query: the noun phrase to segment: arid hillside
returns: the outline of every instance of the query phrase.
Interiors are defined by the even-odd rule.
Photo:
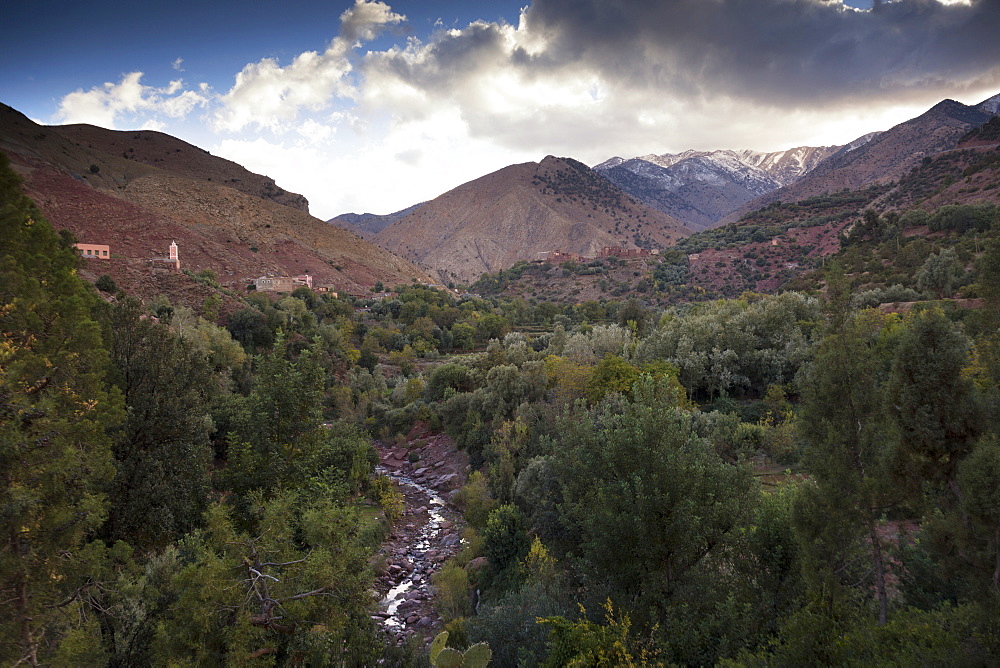
[[[429,202],[383,230],[376,237],[377,243],[437,273],[444,280],[472,281],[484,272],[494,272],[511,266],[517,261],[534,259],[539,252],[560,250],[566,252],[594,255],[604,246],[635,247],[665,247],[690,234],[689,230],[673,217],[645,206],[576,160],[548,156],[542,162],[513,165],[465,184]]]
[[[337,291],[365,293],[378,281],[388,284],[430,281],[428,276],[410,263],[345,231],[308,215],[304,197],[280,190],[271,180],[160,133],[118,133],[78,125],[68,128],[39,126],[6,105],[0,109],[0,146],[25,180],[26,190],[56,227],[71,230],[80,242],[110,245],[110,260],[88,260],[83,275],[92,278],[107,272],[127,291],[147,299],[162,293],[182,300],[184,275],[166,277],[164,265],[149,260],[165,257],[171,240],[179,245],[182,269],[197,273],[210,269],[224,287],[242,291],[249,281],[264,274],[285,275],[312,274],[315,284],[332,286]]]
[[[925,158],[953,148],[971,129],[988,121],[991,114],[979,108],[983,105],[968,106],[952,100],[944,100],[919,116],[894,127],[853,150],[830,157],[797,182],[753,200],[720,221],[720,225],[734,222],[746,213],[776,201],[791,202],[844,190],[857,190],[873,184],[882,184],[897,180],[909,172]]]

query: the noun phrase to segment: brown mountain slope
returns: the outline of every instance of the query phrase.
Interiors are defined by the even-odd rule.
[[[512,165],[458,187],[429,202],[380,232],[376,237],[378,244],[438,272],[444,280],[472,281],[484,272],[493,272],[511,266],[515,261],[534,259],[539,252],[556,250],[595,255],[603,246],[638,247],[664,247],[689,234],[689,230],[673,217],[643,205],[577,161],[549,156],[541,162]]]
[[[906,174],[924,158],[952,148],[972,128],[989,120],[990,114],[972,106],[968,106],[952,100],[944,100],[920,116],[900,124],[881,134],[858,148],[832,156],[795,183],[755,199],[720,221],[719,226],[734,222],[747,213],[776,201],[792,202],[846,189],[857,190],[869,185],[885,183],[896,180]]]
[[[214,156],[208,152],[174,137],[158,132],[145,130],[135,131],[114,131],[88,125],[77,124],[58,127],[59,133],[79,145],[149,165],[190,178],[218,182],[256,197],[301,210],[308,213],[308,202],[304,196],[283,190],[269,177],[253,173],[234,162]]]
[[[317,285],[331,285],[339,291],[366,293],[377,280],[390,284],[431,279],[412,264],[347,232],[310,216],[306,212],[257,197],[223,183],[222,176],[210,176],[209,162],[196,169],[196,179],[115,154],[100,152],[93,143],[79,143],[62,134],[60,127],[40,127],[7,106],[0,108],[0,145],[25,179],[26,190],[56,227],[70,229],[81,242],[107,244],[111,247],[111,260],[88,260],[83,274],[92,278],[108,272],[126,291],[147,299],[163,293],[184,303],[185,276],[163,276],[163,265],[148,262],[150,258],[164,257],[172,239],[179,244],[182,268],[194,272],[213,270],[222,286],[241,290],[248,281],[263,274],[294,275],[309,272]],[[169,158],[176,170],[186,162],[184,155]],[[177,141],[181,153],[201,150]],[[221,175],[239,173],[234,167],[224,167]],[[197,165],[201,159],[195,155],[190,161]]]

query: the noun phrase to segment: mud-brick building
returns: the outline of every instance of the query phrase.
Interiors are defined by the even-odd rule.
[[[313,284],[312,277],[306,273],[302,275],[290,277],[282,276],[263,276],[256,279],[255,284],[257,291],[290,292],[300,287],[304,286],[313,289]]]
[[[93,259],[110,259],[110,249],[108,245],[80,243],[76,243],[75,246],[84,258]]]

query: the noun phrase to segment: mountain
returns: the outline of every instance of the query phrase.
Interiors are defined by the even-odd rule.
[[[269,177],[253,173],[234,162],[213,156],[209,152],[174,137],[158,132],[145,130],[135,131],[113,131],[89,125],[78,124],[58,126],[58,133],[78,145],[98,150],[107,154],[119,155],[123,158],[195,179],[217,182],[255,197],[272,201],[308,213],[308,201],[304,196],[283,190]]]
[[[411,213],[424,204],[422,202],[397,212],[383,215],[368,213],[359,214],[353,213],[340,214],[326,222],[356,233],[366,240],[372,240],[376,234],[398,220]]]
[[[691,150],[676,154],[648,155],[626,160],[617,157],[595,166],[594,170],[647,205],[674,216],[693,228],[702,229],[713,226],[717,221],[748,202],[795,181],[843,147],[803,147],[768,153],[745,150],[721,150],[709,152]]]
[[[898,180],[924,159],[954,147],[969,130],[988,121],[994,112],[989,111],[997,106],[995,97],[978,105],[968,106],[950,99],[940,102],[926,112],[877,135],[851,151],[837,153],[824,161],[796,182],[752,200],[721,220],[722,224],[737,221],[742,215],[775,201],[790,202],[848,189],[855,190],[874,184],[880,184]]]
[[[532,260],[542,251],[559,251],[595,255],[603,246],[636,247],[665,247],[691,232],[680,221],[639,202],[583,164],[571,159],[548,156],[540,162],[512,165],[458,187],[425,204],[378,233],[375,238],[379,244],[415,262],[438,271],[443,280],[471,281],[484,272],[493,272],[509,267],[519,260]]]
[[[334,290],[363,293],[378,281],[390,284],[431,279],[412,264],[347,232],[308,215],[305,197],[281,190],[273,181],[170,136],[154,132],[115,132],[87,126],[40,126],[7,105],[0,106],[0,146],[25,181],[25,190],[55,227],[69,229],[80,242],[110,245],[110,260],[87,260],[80,274],[92,280],[106,272],[129,293],[147,299],[163,294],[186,305],[200,307],[204,283],[184,274],[163,271],[163,263],[149,263],[150,258],[164,258],[171,240],[178,243],[182,268],[196,274],[210,269],[223,287],[241,292],[249,281],[264,274],[295,275],[310,272],[316,284],[333,286]]]

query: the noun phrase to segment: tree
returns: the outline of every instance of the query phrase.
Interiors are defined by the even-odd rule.
[[[589,401],[597,403],[610,393],[615,392],[625,395],[630,394],[632,386],[639,377],[639,369],[627,362],[621,357],[614,355],[610,355],[603,358],[594,368],[587,382],[586,394]]]
[[[250,395],[241,401],[234,418],[234,432],[230,438],[230,461],[224,478],[242,502],[246,502],[254,490],[269,499],[280,490],[310,490],[317,495],[338,498],[358,489],[366,483],[377,457],[369,442],[347,424],[339,423],[328,428],[323,423],[323,397],[324,373],[317,360],[318,351],[315,346],[302,352],[295,361],[287,359],[287,342],[280,336],[272,353],[258,358],[255,382]]]
[[[982,414],[973,383],[963,371],[969,363],[970,342],[945,316],[940,309],[932,309],[914,314],[899,339],[892,364],[890,381],[888,385],[888,413],[896,432],[899,446],[898,461],[902,474],[916,485],[927,480],[946,483],[953,486],[958,464],[971,450],[982,429]]]
[[[162,547],[191,530],[199,521],[207,503],[211,457],[209,437],[213,427],[209,411],[213,370],[203,355],[165,326],[146,318],[140,302],[130,299],[106,309],[104,318],[114,371],[114,379],[124,398],[127,410],[126,419],[118,429],[110,430],[114,440],[115,477],[108,490],[111,503],[104,533],[110,540],[125,540],[137,548]]]
[[[227,327],[233,338],[250,351],[257,349],[263,349],[270,348],[273,343],[274,337],[272,331],[268,326],[265,314],[258,310],[247,306],[231,315]]]
[[[1000,486],[996,485],[1000,477],[1000,447],[994,442],[985,442],[978,445],[971,455],[961,463],[958,472],[960,486],[963,491],[963,509],[986,537],[986,541],[993,556],[992,571],[990,579],[994,593],[1000,592]]]
[[[921,290],[927,292],[932,292],[941,299],[951,296],[956,282],[963,273],[963,268],[956,254],[954,249],[948,248],[939,253],[929,255],[916,274],[917,287]]]
[[[849,293],[845,284],[833,278],[830,293],[830,332],[820,344],[813,362],[805,371],[800,383],[802,403],[801,432],[807,446],[804,458],[815,479],[815,487],[805,491],[797,507],[798,529],[803,538],[805,558],[813,560],[814,568],[830,574],[844,574],[843,563],[849,560],[846,553],[854,543],[851,526],[863,529],[867,537],[881,625],[887,622],[888,598],[886,586],[886,565],[877,526],[886,508],[895,500],[888,469],[891,451],[882,406],[889,356],[886,348],[887,316],[872,310],[854,314],[848,309]],[[824,586],[824,595],[834,595]]]
[[[690,413],[676,407],[676,390],[665,380],[655,381],[647,375],[635,385],[634,402],[607,401],[591,410],[578,408],[557,423],[558,438],[552,463],[556,479],[561,482],[559,512],[562,530],[545,541],[561,548],[563,553],[577,555],[580,566],[589,577],[638,610],[664,610],[687,574],[711,555],[717,554],[748,518],[757,491],[747,468],[726,464],[703,439],[695,434]]]
[[[118,290],[118,286],[112,277],[108,274],[104,274],[99,277],[95,283],[95,287],[99,290],[106,293],[116,293]]]
[[[483,531],[484,551],[494,569],[499,572],[517,565],[527,554],[531,544],[528,536],[525,518],[522,512],[511,504],[504,504],[491,511]]]
[[[60,238],[20,189],[20,181],[0,152],[0,314],[0,570],[0,597],[5,603],[0,620],[0,663],[37,665],[52,662],[58,654],[67,663],[85,663],[102,659],[95,627],[81,611],[80,599],[89,586],[100,547],[89,542],[102,520],[108,503],[101,491],[115,473],[111,460],[111,442],[104,430],[121,421],[121,397],[104,382],[108,357],[97,323],[92,319],[93,293],[76,275],[77,256],[74,248]]]
[[[185,563],[166,587],[175,598],[158,623],[153,649],[160,665],[254,665],[254,661],[279,662],[295,665],[343,665],[348,659],[358,665],[374,665],[378,646],[369,614],[375,602],[372,593],[372,575],[359,539],[357,515],[327,499],[307,500],[288,493],[279,493],[269,500],[254,496],[248,529],[242,531],[229,508],[214,504],[205,515],[205,530],[185,539],[180,547],[186,555]]]

